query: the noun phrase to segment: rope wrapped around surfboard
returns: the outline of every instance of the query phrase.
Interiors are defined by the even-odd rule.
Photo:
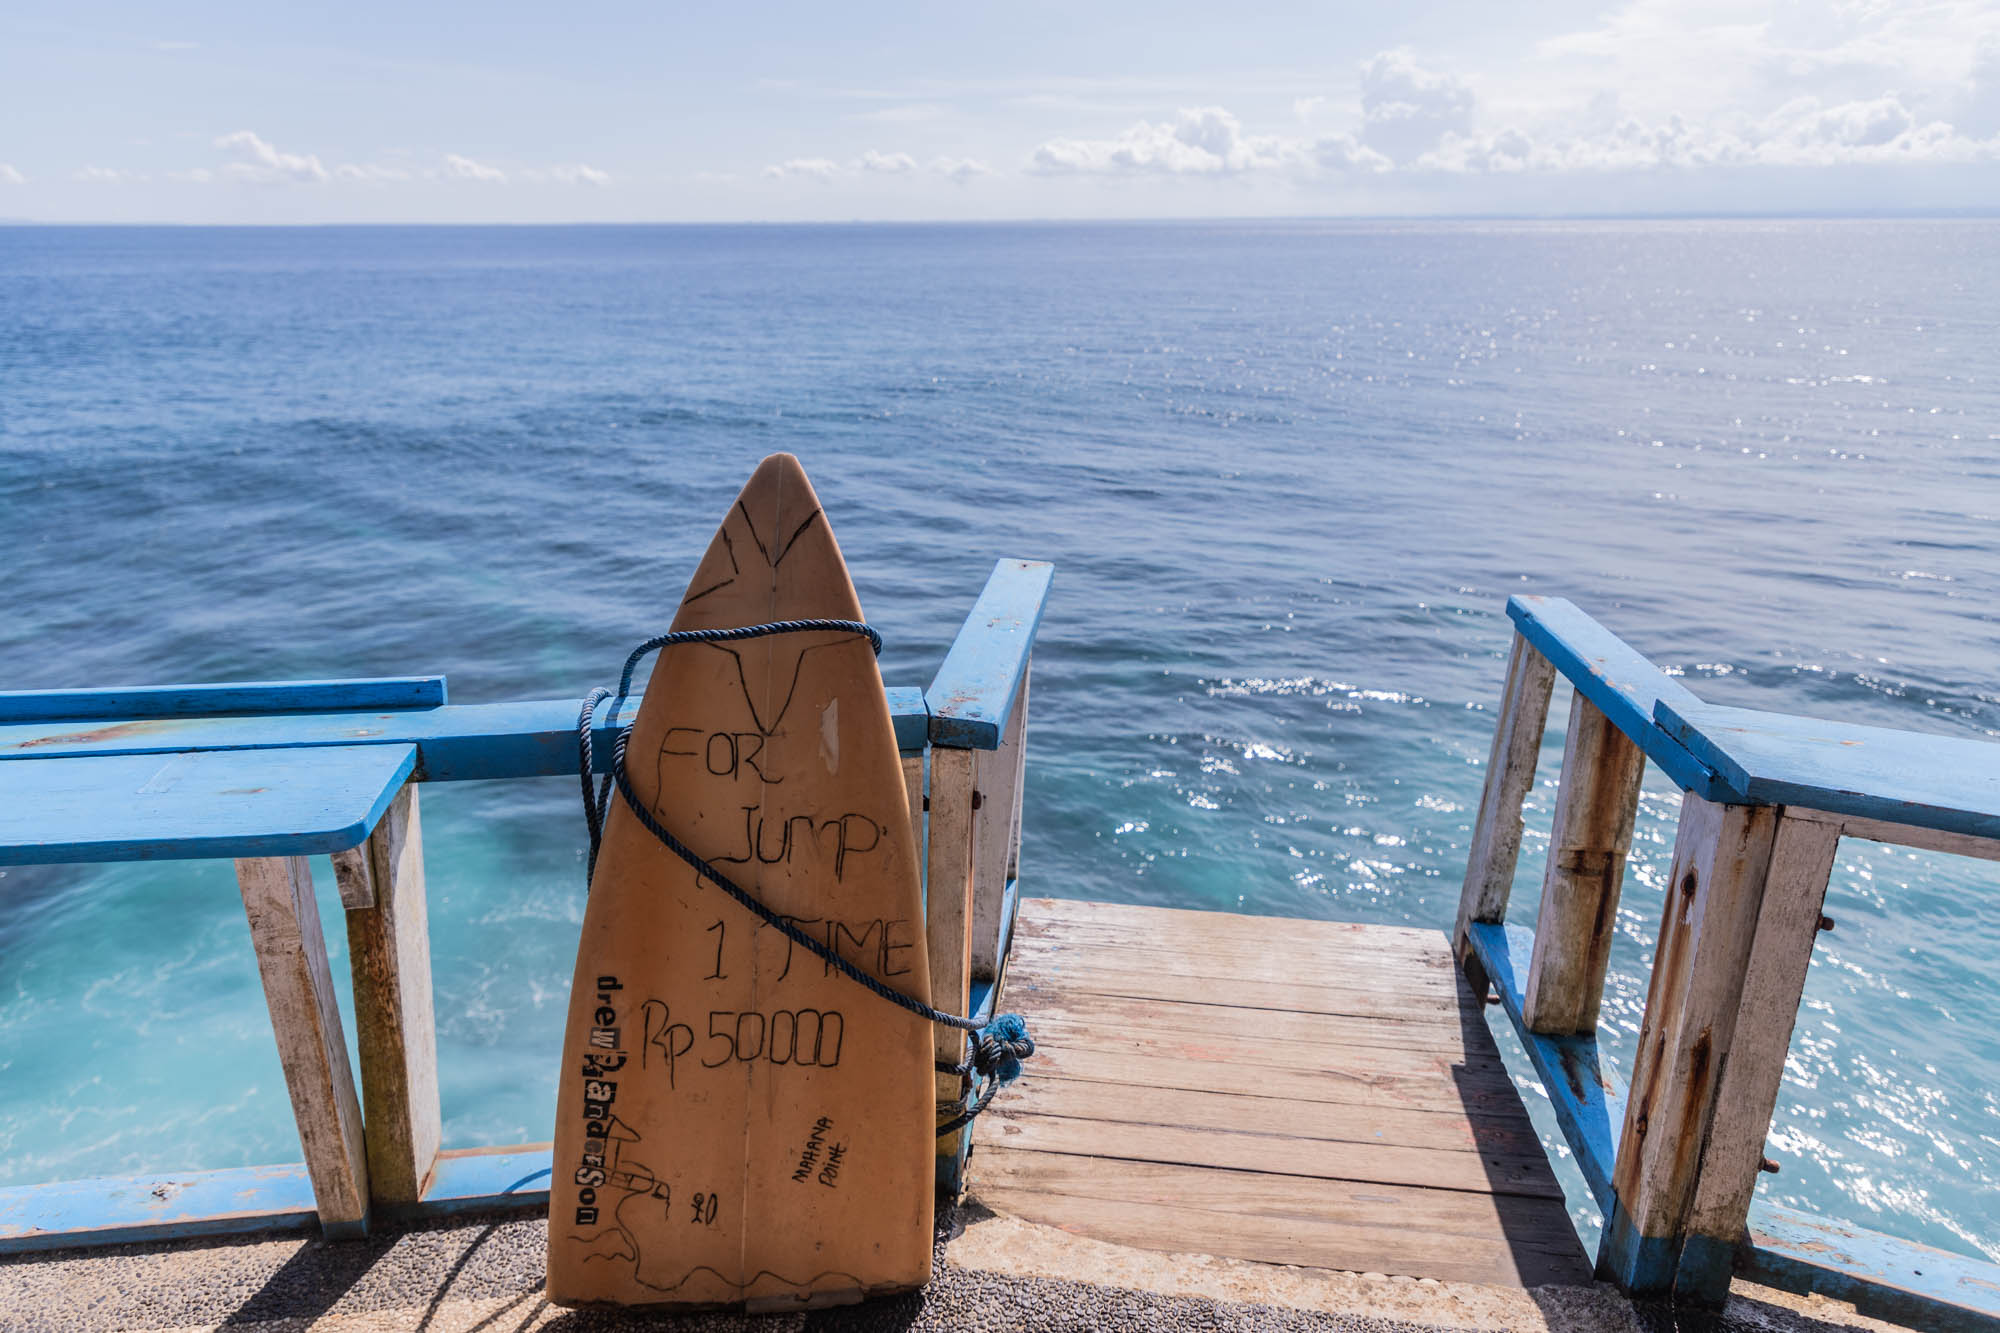
[[[884,983],[771,909],[682,842],[656,818],[634,791],[626,772],[626,752],[634,724],[627,724],[616,735],[610,769],[593,790],[594,744],[592,737],[596,709],[609,698],[614,718],[629,694],[638,664],[650,653],[675,645],[739,641],[780,634],[833,631],[863,635],[879,658],[883,643],[880,633],[865,622],[834,619],[800,619],[721,629],[671,631],[643,642],[627,656],[616,692],[596,686],[583,701],[577,727],[582,800],[589,836],[586,889],[594,875],[613,788],[647,831],[668,850],[758,918],[833,969],[882,998],[933,1023],[970,1033],[970,1055],[960,1063],[934,1062],[937,1072],[973,1076],[981,1089],[962,1112],[936,1129],[939,1138],[961,1129],[982,1113],[1001,1089],[1021,1077],[1023,1060],[1035,1052],[1022,1015],[1005,1012],[986,1022],[941,1011]]]

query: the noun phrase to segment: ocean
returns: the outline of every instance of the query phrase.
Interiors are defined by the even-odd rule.
[[[997,557],[1053,560],[1057,580],[1037,651],[1022,864],[1026,893],[1449,928],[1458,896],[1518,591],[1568,596],[1709,700],[1982,739],[2000,728],[2000,221],[1251,222],[1099,225],[250,229],[0,228],[0,687],[17,688],[446,672],[454,702],[581,696],[668,619],[722,512],[761,455],[794,451],[815,480],[896,684],[925,684]],[[7,869],[0,883],[0,1184],[296,1160],[300,1154],[230,865],[181,863]],[[2000,1260],[2000,1023],[2000,871],[1992,863],[1844,842],[1771,1139],[1770,1199],[1964,1253]],[[446,1143],[457,1147],[546,1139],[583,883],[584,832],[574,780],[433,785],[423,795]],[[1679,799],[1671,782],[1649,770],[1606,994],[1604,1046],[1623,1064],[1638,1026]],[[1515,898],[1516,920],[1533,919],[1568,691],[1557,692]],[[319,896],[344,995],[345,955],[330,871],[318,862]]]

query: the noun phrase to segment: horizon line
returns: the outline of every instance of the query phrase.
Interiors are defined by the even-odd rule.
[[[1456,213],[1398,213],[1148,216],[1085,218],[1023,216],[980,219],[951,218],[881,219],[864,218],[774,219],[770,218],[528,221],[498,220],[465,221],[401,220],[243,222],[194,222],[163,220],[120,221],[96,219],[56,220],[0,217],[0,228],[109,228],[208,229],[521,228],[828,227],[1135,226],[1211,225],[1236,223],[1529,222],[1614,222],[1970,220],[2000,219],[2000,204],[1951,208],[1562,213],[1478,212]]]

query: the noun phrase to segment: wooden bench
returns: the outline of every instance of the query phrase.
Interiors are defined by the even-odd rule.
[[[1566,600],[1516,596],[1507,604],[1516,632],[1461,900],[1455,949],[1470,982],[1490,987],[1519,1032],[1605,1220],[1597,1271],[1631,1293],[1719,1305],[1735,1272],[1782,1287],[1823,1292],[1888,1318],[1948,1328],[2000,1328],[2000,1267],[1766,1204],[1753,1198],[1839,837],[1847,836],[2000,859],[2000,745],[1710,706]],[[1594,1036],[1623,872],[1646,761],[1652,761],[1684,790],[1662,927],[1629,1086],[1601,1061]],[[1505,923],[1522,833],[1522,802],[1533,781],[1556,673],[1575,686],[1536,929]]]
[[[233,857],[305,1158],[302,1164],[0,1188],[0,1251],[318,1224],[331,1236],[362,1234],[372,1213],[434,1215],[499,1205],[544,1206],[549,1159],[547,1144],[462,1152],[442,1148],[418,783],[576,775],[579,698],[452,706],[442,676],[350,681],[266,682],[0,694],[0,865]],[[915,819],[925,828],[933,1003],[956,1012],[990,1012],[1004,969],[1015,904],[1030,657],[1054,569],[1044,562],[1000,560],[928,689],[887,690]],[[354,984],[359,1091],[336,1004],[308,856],[330,854],[346,919]],[[607,770],[617,732],[637,714],[637,696],[594,718],[596,769]],[[963,1135],[939,1141],[939,1183],[955,1190],[964,1159]],[[963,1079],[940,1076],[940,1107],[950,1114],[967,1095]],[[962,1033],[941,1040],[938,1054],[958,1060]]]

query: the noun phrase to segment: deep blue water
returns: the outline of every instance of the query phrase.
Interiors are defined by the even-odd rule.
[[[827,505],[896,683],[923,684],[997,556],[1045,557],[1060,567],[1038,654],[1023,860],[1029,892],[1448,927],[1482,777],[1514,591],[1569,595],[1712,700],[1981,738],[2000,727],[1994,648],[2000,560],[2000,222],[1744,222],[545,229],[0,229],[0,688],[446,671],[457,702],[580,695],[668,617],[720,514],[760,455],[798,452]],[[0,880],[0,1183],[297,1159],[296,1139],[228,864],[15,869]],[[1774,1132],[1770,1197],[1948,1248],[1998,1258],[2000,917],[1993,864],[1845,843]],[[581,889],[583,834],[572,780],[428,787],[423,795],[447,1141],[459,1146],[546,1138]],[[1606,1004],[1608,1045],[1623,1060],[1639,1018],[1678,793],[1649,774]],[[1550,736],[1515,912],[1531,918],[1562,738]],[[325,862],[319,891],[333,949],[344,949]]]

